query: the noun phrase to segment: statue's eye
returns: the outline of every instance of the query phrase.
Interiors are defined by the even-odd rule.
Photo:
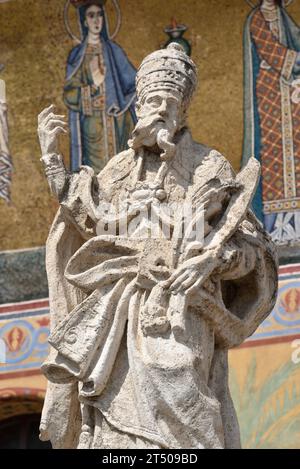
[[[159,106],[161,101],[159,98],[160,97],[150,97],[146,100],[146,104],[149,104],[153,106]]]

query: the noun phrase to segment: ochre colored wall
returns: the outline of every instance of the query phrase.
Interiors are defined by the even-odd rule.
[[[39,159],[40,153],[36,134],[37,114],[50,103],[55,103],[59,112],[66,113],[62,98],[62,90],[66,58],[73,45],[65,30],[63,19],[64,0],[13,0],[0,5],[0,63],[5,63],[5,69],[0,76],[6,81],[9,110],[10,146],[15,169],[12,188],[12,204],[9,208],[0,199],[0,250],[32,247],[44,244],[57,206],[55,201],[50,195]],[[167,39],[162,29],[169,24],[172,15],[189,27],[186,37],[193,43],[192,57],[199,68],[200,84],[190,111],[190,125],[195,139],[219,149],[238,170],[242,148],[243,120],[242,111],[243,73],[242,38],[243,25],[250,8],[244,0],[119,0],[122,13],[122,26],[116,40],[124,48],[132,62],[137,66],[146,54],[158,48]],[[296,21],[300,21],[299,0],[295,0],[288,10]],[[61,142],[61,148],[68,161],[68,140],[65,136]]]

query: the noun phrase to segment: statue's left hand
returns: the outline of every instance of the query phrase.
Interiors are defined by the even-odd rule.
[[[55,115],[53,112],[55,106],[51,105],[40,113],[38,117],[38,132],[42,154],[42,156],[48,155],[53,153],[57,153],[58,149],[58,135],[61,133],[67,133],[66,127],[66,123],[64,120],[64,115]]]
[[[217,250],[211,249],[182,263],[175,271],[168,280],[164,283],[164,287],[170,290],[175,294],[181,291],[185,291],[187,294],[191,293],[194,289],[199,287],[208,278],[215,268],[219,266],[220,259]]]
[[[246,273],[254,268],[253,261],[256,258],[252,251],[247,258],[244,256],[242,251],[237,249],[221,249],[217,248],[207,249],[205,252],[182,263],[165,283],[164,287],[170,289],[175,294],[183,290],[188,295],[192,293],[204,284],[204,283],[214,271],[218,272],[221,266],[225,272],[226,271],[233,273],[236,268],[243,268]],[[246,269],[246,265],[248,266],[248,270]]]

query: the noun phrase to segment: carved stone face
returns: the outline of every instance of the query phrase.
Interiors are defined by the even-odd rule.
[[[96,5],[92,5],[86,9],[85,18],[86,25],[90,33],[95,34],[95,35],[100,33],[102,29],[103,24],[103,20],[102,11],[101,7]]]
[[[182,125],[183,117],[183,107],[181,94],[175,90],[171,89],[169,90],[162,90],[152,91],[145,95],[145,97],[137,103],[137,115],[139,120],[138,129],[141,130],[147,130],[147,133],[143,132],[143,142],[145,146],[153,146],[156,142],[157,133],[162,129],[167,130],[170,136],[174,136],[177,130],[179,130]]]

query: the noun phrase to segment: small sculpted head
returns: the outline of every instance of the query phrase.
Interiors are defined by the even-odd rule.
[[[186,114],[197,80],[196,68],[193,62],[185,53],[182,47],[177,44],[171,43],[168,48],[157,51],[145,58],[140,67],[137,74],[137,102],[136,107],[138,122],[132,134],[132,138],[129,142],[129,146],[135,150],[145,146],[158,151],[162,159],[169,159],[175,154],[174,136],[186,125]]]

